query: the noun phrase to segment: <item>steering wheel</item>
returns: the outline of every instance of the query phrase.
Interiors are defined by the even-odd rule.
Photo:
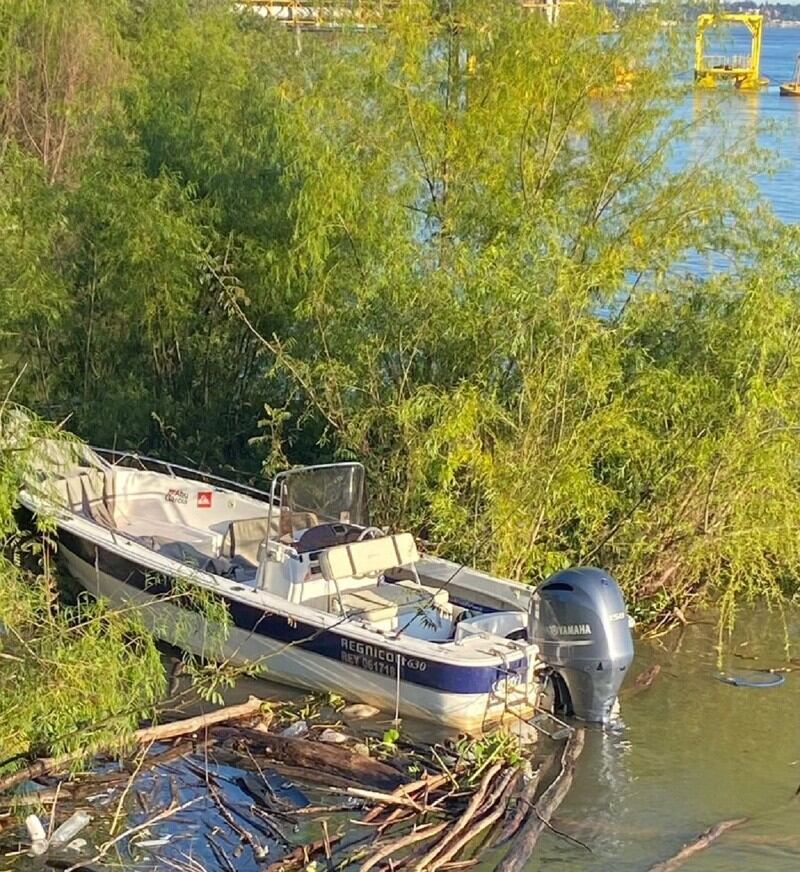
[[[385,535],[382,529],[372,526],[370,526],[361,531],[356,541],[363,541],[367,539],[373,539],[382,537]]]

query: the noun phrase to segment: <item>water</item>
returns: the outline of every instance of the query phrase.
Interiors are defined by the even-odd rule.
[[[552,824],[587,847],[545,831],[528,868],[563,872],[643,872],[674,853],[708,827],[723,820],[746,817],[749,822],[729,832],[685,867],[700,872],[788,871],[800,869],[800,797],[794,797],[800,783],[800,658],[800,617],[799,608],[785,618],[756,609],[743,614],[720,662],[715,648],[717,637],[713,621],[695,624],[656,641],[638,643],[632,678],[657,663],[662,670],[649,689],[630,696],[633,682],[624,690],[620,721],[610,729],[590,728],[572,789]],[[145,843],[129,850],[122,867],[145,870],[169,868],[222,869],[210,846],[215,840],[227,851],[239,872],[256,872],[266,864],[257,862],[249,846],[233,854],[238,839],[210,797],[203,773],[208,764],[216,785],[240,823],[248,820],[260,843],[270,845],[272,860],[282,853],[270,830],[258,831],[246,811],[253,802],[242,786],[242,779],[260,782],[259,776],[221,763],[207,763],[200,748],[191,759],[178,759],[141,775],[128,796],[125,827],[138,825],[166,806],[177,786],[182,803],[194,798],[196,804],[142,835]],[[95,821],[84,833],[90,843],[87,853],[108,838],[108,825],[126,781],[124,776],[111,794],[101,786],[86,804]],[[787,666],[796,666],[780,687],[765,689],[733,687],[715,679],[720,666],[728,671]],[[300,793],[284,778],[272,772],[270,785],[292,804],[330,802],[331,798],[304,785]],[[281,699],[297,696],[292,690],[263,682],[244,681],[230,693],[230,704],[251,694]],[[31,872],[42,868],[41,861],[13,854],[14,835],[0,843],[0,868]],[[380,713],[374,720],[343,728],[349,733],[381,735],[391,717]],[[319,823],[310,821],[297,832],[278,820],[293,843],[319,838]],[[431,740],[436,731],[429,725],[407,722],[402,727],[408,734]],[[500,854],[493,851],[475,870],[491,872]],[[330,815],[331,830],[350,817]],[[195,865],[177,864],[190,855]]]
[[[654,641],[639,641],[630,685],[624,692],[619,723],[608,729],[590,728],[573,787],[554,821],[554,827],[583,842],[590,850],[545,832],[527,869],[566,872],[641,872],[669,857],[711,825],[724,820],[746,817],[749,822],[731,831],[685,866],[699,872],[752,872],[756,870],[795,872],[800,866],[800,796],[794,797],[800,783],[800,658],[800,619],[800,609],[782,615],[756,609],[740,614],[736,629],[720,657],[717,650],[717,629],[713,617]],[[751,670],[786,667],[796,670],[785,674],[784,684],[774,688],[733,687],[716,680],[719,669],[745,675]],[[230,701],[240,701],[250,693],[286,697],[290,690],[253,681],[240,684]],[[632,678],[657,663],[662,669],[651,688],[631,696]],[[428,742],[442,737],[434,726],[405,721],[403,730]],[[500,854],[493,851],[476,871],[491,872]],[[388,716],[380,715],[370,727],[379,734],[388,724]]]
[[[692,626],[659,642],[638,645],[635,674],[656,663],[663,668],[651,688],[623,703],[621,725],[610,731],[591,731],[573,788],[558,815],[558,827],[589,845],[592,853],[548,833],[543,837],[532,869],[541,867],[563,870],[643,870],[674,853],[708,827],[722,820],[747,817],[749,822],[730,832],[691,862],[692,870],[769,870],[777,872],[800,869],[800,798],[793,797],[800,784],[800,664],[778,688],[760,689],[733,687],[716,681],[717,661],[715,629],[711,623]],[[743,616],[722,666],[730,671],[782,666],[800,650],[800,613],[792,613],[785,628],[779,616],[756,612]],[[787,636],[792,645],[788,653],[784,646]],[[744,654],[759,658],[745,661]]]
[[[773,175],[761,174],[757,178],[760,189],[772,205],[775,212],[783,221],[794,223],[800,221],[800,98],[780,97],[778,85],[792,79],[797,55],[800,51],[800,28],[783,28],[767,27],[764,31],[760,72],[771,80],[769,86],[755,92],[732,91],[725,104],[725,116],[729,135],[735,136],[737,131],[760,130],[769,125],[779,125],[777,131],[762,131],[759,135],[760,144],[774,151],[777,159],[777,166]],[[749,54],[750,38],[742,27],[730,31],[730,38],[725,44],[726,53]]]

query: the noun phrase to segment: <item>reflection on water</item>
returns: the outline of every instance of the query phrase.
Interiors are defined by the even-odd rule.
[[[785,627],[778,615],[758,614],[741,618],[730,651],[718,665],[713,625],[695,625],[659,644],[639,644],[635,672],[658,662],[663,669],[651,688],[623,703],[621,723],[610,730],[591,730],[574,787],[559,814],[558,826],[592,847],[590,852],[549,834],[540,843],[539,860],[565,870],[641,870],[670,855],[709,826],[724,819],[748,817],[750,822],[724,836],[715,846],[691,862],[696,870],[795,870],[800,868],[800,801],[793,799],[800,780],[800,667],[781,687],[767,689],[735,688],[714,679],[719,666],[731,671],[781,666],[789,662],[785,644],[788,638],[796,653],[800,637],[800,615],[793,614]]]
[[[672,855],[707,827],[726,819],[748,817],[750,822],[724,835],[714,846],[692,860],[692,870],[720,872],[747,870],[796,871],[800,866],[800,799],[793,798],[800,781],[800,661],[789,662],[800,655],[800,610],[782,616],[757,610],[739,616],[736,629],[721,658],[717,653],[717,632],[713,621],[693,625],[656,642],[639,642],[633,675],[659,663],[662,670],[650,688],[622,702],[620,721],[607,729],[589,728],[586,746],[572,790],[553,824],[591,849],[546,832],[543,836],[529,868],[550,868],[571,872],[641,871]],[[786,666],[797,670],[787,673],[783,686],[763,689],[735,687],[716,680],[719,669],[737,673]],[[404,722],[404,729],[430,741],[438,736],[433,726]],[[238,686],[237,698],[253,691],[267,696],[263,683]],[[499,857],[492,852],[478,870],[488,872]],[[389,723],[381,714],[371,726],[379,729]],[[273,695],[286,695],[286,689],[273,687]]]
[[[763,173],[756,178],[759,186],[772,205],[777,215],[785,221],[794,223],[800,221],[800,99],[779,96],[779,84],[792,79],[796,57],[800,50],[800,28],[768,28],[764,30],[761,65],[761,73],[770,79],[769,86],[756,92],[731,91],[724,108],[727,130],[723,133],[733,142],[742,133],[760,130],[759,144],[776,152],[777,162],[774,174]],[[732,52],[736,54],[749,52],[750,39],[746,32],[737,29],[730,32]],[[702,92],[693,92],[692,101],[703,100]],[[774,124],[777,129],[766,129]]]

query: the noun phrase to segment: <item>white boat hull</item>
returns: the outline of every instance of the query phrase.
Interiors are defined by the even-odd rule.
[[[62,543],[60,552],[71,573],[92,595],[104,598],[117,608],[139,605],[142,620],[157,637],[197,656],[238,665],[260,664],[266,680],[325,693],[333,690],[348,699],[362,701],[390,713],[437,722],[463,732],[475,733],[504,720],[514,722],[530,713],[534,689],[531,683],[511,687],[504,685],[496,692],[470,693],[445,691],[398,679],[397,675],[382,674],[360,666],[354,666],[296,645],[239,627],[232,623],[225,634],[209,626],[203,617],[124,582],[81,558]]]

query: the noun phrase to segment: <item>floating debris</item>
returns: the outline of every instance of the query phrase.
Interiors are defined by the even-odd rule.
[[[753,671],[746,673],[739,673],[735,674],[727,672],[720,672],[715,675],[716,680],[729,685],[738,687],[761,688],[767,688],[781,686],[785,681],[785,675],[778,673],[770,673]]]
[[[349,720],[360,720],[374,717],[380,713],[379,709],[373,706],[365,704],[357,703],[345,707],[341,712],[342,717]]]
[[[283,737],[300,737],[305,736],[309,731],[308,723],[304,720],[299,720],[279,732],[279,735]]]
[[[351,737],[330,728],[323,730],[319,737],[322,742],[333,744],[343,744],[351,741]]]
[[[254,728],[263,722],[264,703],[255,699],[194,718],[139,730],[143,744],[134,761],[98,758],[92,773],[56,775],[71,766],[71,756],[35,761],[34,793],[4,792],[9,811],[20,799],[50,807],[51,828],[61,819],[49,842],[42,821],[34,814],[25,819],[31,853],[44,854],[52,847],[68,847],[76,858],[68,867],[97,869],[147,862],[166,868],[189,852],[208,868],[296,872],[324,862],[329,868],[357,867],[362,872],[405,865],[428,872],[450,872],[476,863],[484,848],[508,848],[518,857],[520,843],[532,851],[536,835],[569,789],[579,731],[571,730],[568,742],[555,742],[543,736],[536,746],[523,746],[516,737],[501,733],[430,744],[415,742],[395,728],[389,742],[378,729],[355,737],[332,726],[330,707],[306,705],[303,719],[289,725],[276,719],[272,733]],[[102,795],[108,803],[107,818],[116,822],[123,813],[130,826],[119,833],[102,826],[91,832],[96,848],[74,836],[91,822],[85,806],[89,795]],[[547,783],[540,783],[539,772],[548,772]]]

